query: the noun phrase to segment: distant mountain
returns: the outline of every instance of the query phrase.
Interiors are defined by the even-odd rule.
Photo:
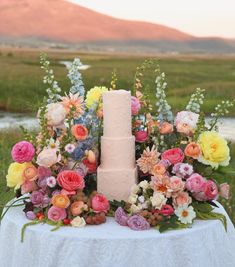
[[[40,46],[46,44],[51,46],[76,47],[91,49],[126,50],[172,52],[229,52],[227,53],[235,52],[235,42],[231,42],[227,40],[213,38],[198,38],[169,27],[151,23],[123,20],[104,15],[64,0],[0,0],[0,43],[20,45]]]

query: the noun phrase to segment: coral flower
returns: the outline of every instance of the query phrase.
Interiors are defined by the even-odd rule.
[[[173,132],[173,125],[167,122],[163,122],[163,123],[159,125],[159,132],[164,135],[167,134],[169,134]]]
[[[88,135],[88,131],[86,127],[80,124],[75,124],[77,125],[73,125],[71,129],[72,134],[77,140],[82,141],[86,139]]]
[[[155,175],[162,175],[166,173],[166,167],[161,163],[159,163],[155,165],[152,170],[152,174]]]
[[[70,201],[67,195],[59,194],[57,195],[55,195],[53,196],[51,201],[52,205],[58,208],[62,208],[63,209],[67,208],[70,204]]]
[[[73,202],[70,208],[70,210],[73,216],[77,216],[81,214],[85,209],[86,207],[87,209],[87,205],[85,205],[83,201],[76,201],[74,202]]]
[[[85,183],[83,177],[75,171],[66,170],[61,172],[60,172],[58,176],[57,177],[57,181],[60,186],[64,189],[69,192],[72,191],[79,190],[77,189],[82,189],[85,187]]]
[[[137,161],[137,165],[139,166],[141,171],[144,173],[151,173],[153,169],[153,167],[157,164],[159,160],[158,158],[160,154],[157,151],[154,145],[151,149],[151,151],[149,147],[148,147],[144,150],[142,155],[141,156]]]
[[[195,159],[198,159],[201,154],[201,150],[199,144],[198,144],[194,142],[190,143],[189,143],[186,147],[184,151],[185,155],[189,157],[191,157]]]
[[[67,114],[69,114],[72,110],[73,115],[76,117],[78,117],[84,113],[84,108],[83,97],[79,96],[79,93],[75,94],[69,93],[70,94],[63,97],[61,97],[62,103],[65,109]]]

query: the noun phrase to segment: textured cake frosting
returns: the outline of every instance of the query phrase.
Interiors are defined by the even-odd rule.
[[[101,139],[101,164],[98,169],[97,174],[97,188],[99,192],[104,194],[110,200],[116,199],[117,200],[127,200],[132,185],[136,183],[137,172],[135,162],[135,138],[132,134],[131,125],[131,96],[130,92],[123,90],[116,90],[103,93],[104,130],[104,135]]]

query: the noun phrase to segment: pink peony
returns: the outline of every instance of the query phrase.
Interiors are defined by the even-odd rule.
[[[39,154],[37,158],[37,162],[36,163],[40,166],[42,166],[48,168],[55,164],[61,160],[61,155],[57,153],[57,149],[53,148],[44,148]]]
[[[25,182],[21,187],[21,194],[24,194],[29,193],[33,191],[36,191],[38,188],[37,184],[33,181],[25,181]]]
[[[161,159],[164,160],[169,160],[171,164],[175,164],[183,162],[184,158],[184,154],[182,150],[179,148],[175,148],[167,150],[166,151],[162,153]]]
[[[229,199],[229,195],[230,187],[227,183],[224,183],[220,184],[220,196],[226,199]]]
[[[170,216],[174,214],[174,210],[172,206],[168,204],[164,204],[166,205],[163,205],[159,213],[165,216]]]
[[[66,211],[65,209],[59,208],[52,206],[48,211],[48,219],[52,221],[57,222],[62,220],[66,218],[67,214],[66,215]]]
[[[187,192],[180,192],[178,195],[173,198],[173,202],[174,206],[178,207],[184,205],[189,205],[192,201],[192,199]]]
[[[141,107],[140,103],[138,99],[139,98],[137,98],[133,96],[131,96],[131,111],[133,116],[137,115]]]
[[[170,180],[169,187],[168,191],[174,196],[183,191],[185,187],[185,182],[180,178],[176,176],[172,176],[171,178],[170,176]]]
[[[141,130],[140,131],[136,131],[135,134],[136,142],[143,143],[148,139],[148,135],[147,131]]]
[[[217,198],[218,194],[218,189],[217,185],[214,181],[210,180],[209,179],[205,185],[204,190],[206,200],[213,200]]]
[[[80,189],[82,189],[85,187],[85,183],[83,177],[78,173],[74,171],[69,170],[65,170],[65,171],[60,172],[58,176],[57,177],[57,183],[65,190],[70,192],[73,191]]]
[[[200,175],[197,173],[192,174],[189,178],[188,178],[186,182],[186,186],[187,190],[193,193],[197,193],[202,192],[206,182],[205,178],[204,178]]]
[[[108,212],[108,211],[110,208],[110,206],[108,201],[105,196],[101,195],[102,194],[97,194],[92,198],[91,205],[92,203],[92,208],[96,213],[101,212]]]
[[[35,149],[33,145],[29,142],[25,141],[20,141],[22,142],[19,142],[13,146],[11,153],[13,160],[19,163],[29,162],[32,161],[33,158],[35,154]]]

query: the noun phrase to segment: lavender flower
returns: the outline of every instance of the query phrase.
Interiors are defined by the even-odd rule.
[[[47,177],[40,177],[37,182],[38,186],[43,190],[46,190],[47,186]]]
[[[150,224],[146,221],[146,219],[139,215],[134,215],[132,216],[128,219],[127,224],[132,230],[140,231],[142,230],[146,230],[150,228]]]
[[[175,164],[172,170],[172,173],[176,174],[177,177],[178,175],[178,177],[186,179],[189,178],[190,174],[191,176],[193,172],[193,168],[190,164],[184,163],[179,163]]]
[[[42,191],[33,191],[30,197],[30,199],[34,206],[36,206],[36,207],[41,205],[43,201],[44,195]]]
[[[123,209],[124,208],[119,207],[116,211],[115,214],[115,218],[116,222],[123,226],[127,226],[127,222],[129,218],[128,216]]]
[[[65,147],[65,151],[69,153],[69,154],[73,153],[74,149],[75,151],[75,146],[72,144],[67,144]]]
[[[56,178],[53,176],[49,176],[51,177],[46,178],[47,186],[51,188],[55,187],[55,186],[57,182],[56,183]]]

